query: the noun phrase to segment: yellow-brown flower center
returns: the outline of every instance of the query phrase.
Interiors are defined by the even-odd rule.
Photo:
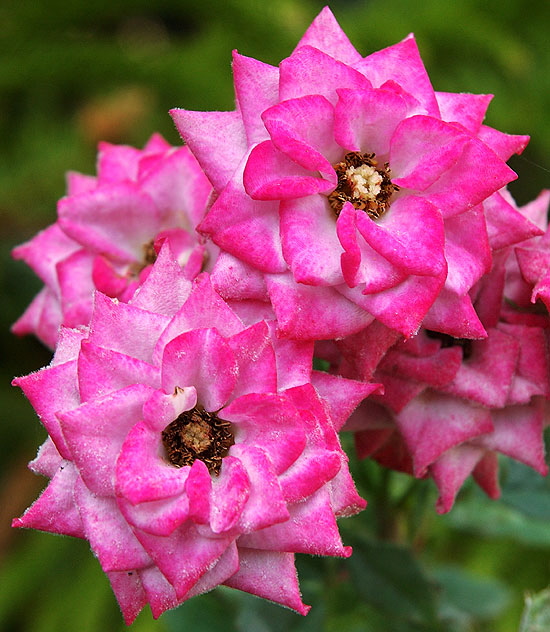
[[[382,167],[379,166],[374,154],[365,154],[357,152],[349,152],[344,156],[344,160],[334,165],[338,180],[337,188],[328,197],[329,202],[336,215],[340,214],[345,202],[349,202],[357,209],[365,211],[373,219],[379,219],[389,208],[391,196],[400,189],[391,182],[389,164],[385,163]]]
[[[219,419],[215,413],[209,413],[200,407],[196,407],[191,410],[183,412],[179,417],[168,425],[162,432],[162,439],[167,460],[172,465],[176,467],[191,466],[196,459],[202,460],[207,466],[210,472],[216,475],[220,473],[222,458],[228,454],[229,449],[234,443],[234,436],[229,422]]]

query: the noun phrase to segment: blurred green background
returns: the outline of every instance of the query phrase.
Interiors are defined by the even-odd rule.
[[[1,391],[3,418],[0,446],[0,629],[5,631],[124,630],[111,589],[85,543],[43,534],[12,531],[9,521],[31,503],[46,482],[25,470],[45,434],[21,393],[9,385],[13,376],[28,373],[49,362],[50,354],[34,339],[16,339],[8,330],[41,286],[24,265],[10,260],[10,249],[55,220],[56,200],[64,194],[64,173],[70,169],[93,174],[98,140],[141,145],[157,130],[175,145],[180,142],[167,111],[173,107],[232,110],[231,49],[276,65],[289,53],[324,3],[311,0],[191,2],[187,0],[133,0],[85,2],[10,0],[0,5],[0,137],[1,305]],[[504,499],[493,504],[468,487],[450,516],[435,516],[433,487],[421,482],[408,491],[408,479],[356,464],[359,484],[370,505],[364,514],[342,524],[345,539],[357,549],[351,561],[299,560],[304,599],[314,607],[306,619],[222,588],[154,621],[145,611],[131,628],[137,630],[299,630],[394,631],[423,630],[505,632],[518,630],[525,591],[541,591],[550,581],[550,486],[518,465],[503,467]],[[550,46],[549,42],[550,4],[546,0],[524,1],[338,0],[330,6],[357,49],[365,55],[414,33],[436,90],[494,94],[486,122],[508,133],[529,133],[533,140],[523,155],[510,162],[521,178],[511,188],[518,202],[525,203],[550,184]],[[400,543],[385,542],[379,528],[388,512],[397,524]]]

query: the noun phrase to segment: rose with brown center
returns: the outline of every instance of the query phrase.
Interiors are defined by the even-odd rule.
[[[196,459],[202,460],[207,466],[210,472],[216,475],[220,473],[222,458],[228,454],[229,449],[234,443],[234,438],[229,422],[219,419],[215,413],[210,413],[199,407],[182,413],[162,431],[162,439],[168,461],[176,467],[191,466]]]
[[[373,219],[377,219],[383,215],[389,207],[392,194],[400,189],[391,182],[389,165],[387,162],[380,168],[374,154],[364,154],[357,152],[349,152],[344,156],[344,160],[334,165],[338,180],[338,184],[335,190],[328,196],[329,202],[336,215],[339,215],[345,202],[350,202],[357,210],[363,210]]]

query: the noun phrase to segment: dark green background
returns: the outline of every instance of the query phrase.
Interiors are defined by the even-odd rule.
[[[23,395],[8,385],[13,376],[27,373],[49,362],[50,354],[32,339],[17,340],[8,330],[41,285],[23,264],[10,261],[9,250],[55,220],[55,201],[64,194],[64,173],[71,169],[93,174],[97,142],[102,139],[141,146],[154,131],[160,131],[174,144],[180,143],[167,112],[171,107],[232,110],[231,49],[276,64],[289,53],[324,3],[311,0],[263,3],[250,0],[196,2],[167,0],[106,2],[8,1],[0,5],[0,95],[1,349],[2,434],[0,444],[0,628],[7,630],[120,630],[123,626],[107,582],[84,543],[41,534],[13,532],[8,523],[32,501],[45,482],[27,473],[25,465],[45,435]],[[403,630],[512,631],[518,628],[524,590],[542,590],[550,578],[549,486],[522,468],[507,468],[504,501],[493,503],[469,489],[449,517],[437,517],[433,509],[434,493],[430,484],[415,486],[396,509],[408,483],[404,477],[388,477],[373,466],[356,468],[369,507],[363,515],[344,522],[346,541],[355,543],[356,553],[349,562],[300,560],[304,599],[315,607],[306,619],[223,589],[193,601],[156,623],[144,612],[133,627],[137,630],[216,630],[233,623],[236,630]],[[531,134],[532,140],[523,157],[511,160],[521,179],[510,187],[521,204],[531,199],[550,182],[550,47],[548,37],[550,5],[547,1],[403,0],[337,1],[330,6],[357,49],[364,54],[392,44],[413,31],[436,90],[495,94],[486,122],[506,132]],[[401,548],[381,540],[378,528],[389,515],[397,526]]]

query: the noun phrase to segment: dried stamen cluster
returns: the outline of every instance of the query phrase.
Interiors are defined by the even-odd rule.
[[[350,203],[359,210],[363,210],[373,219],[377,219],[383,215],[389,207],[392,194],[400,189],[391,182],[389,164],[385,163],[383,167],[379,167],[374,153],[364,154],[357,152],[349,152],[344,156],[344,160],[334,165],[338,178],[338,184],[335,190],[328,196],[329,202],[335,213],[338,217],[346,201]]]
[[[183,413],[163,430],[162,439],[168,461],[176,467],[191,466],[196,459],[202,460],[207,466],[210,472],[218,475],[220,471],[223,457],[227,455],[229,449],[234,443],[234,438],[229,422],[219,419],[215,413],[210,413],[200,408],[196,407]]]

